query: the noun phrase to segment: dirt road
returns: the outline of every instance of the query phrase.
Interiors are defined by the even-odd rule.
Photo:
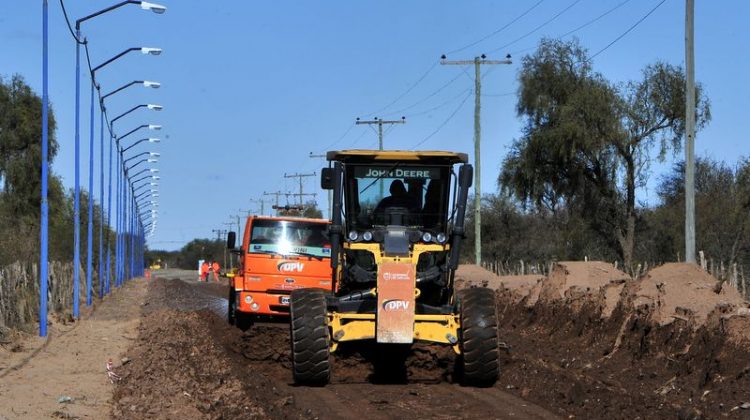
[[[66,326],[52,325],[46,343],[40,339],[32,339],[25,343],[20,343],[21,347],[0,371],[0,419],[85,418],[96,419],[109,418],[111,410],[111,396],[115,386],[108,380],[105,367],[108,359],[112,359],[119,365],[121,355],[135,340],[141,315],[141,304],[146,294],[146,281],[141,279],[128,282],[122,289],[117,289],[92,311],[86,310],[78,323]]]
[[[394,375],[388,370],[385,375],[377,367],[380,354],[369,353],[356,348],[345,349],[335,357],[332,384],[324,388],[302,388],[291,385],[288,332],[285,324],[259,324],[244,333],[226,324],[224,317],[226,306],[226,286],[213,283],[199,283],[193,280],[193,274],[168,271],[149,284],[138,339],[126,354],[133,361],[121,368],[122,379],[115,392],[113,416],[119,418],[233,418],[243,416],[279,418],[307,418],[346,419],[363,416],[367,418],[449,418],[548,419],[556,416],[498,388],[481,389],[465,388],[450,382],[452,356],[449,350],[427,346],[416,346],[404,363],[403,372]]]

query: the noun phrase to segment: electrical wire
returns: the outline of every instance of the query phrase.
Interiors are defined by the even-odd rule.
[[[63,0],[60,0],[60,3],[64,17],[71,35],[76,42],[80,44],[85,43],[85,41],[81,41],[76,35],[76,34],[73,29],[68,16]]]
[[[579,31],[579,30],[583,29],[600,20],[608,15],[631,1],[632,0],[625,0],[604,12],[598,16],[567,32],[557,36],[556,39],[561,39]],[[511,52],[512,56],[526,51],[528,51],[536,48],[536,46],[526,48],[522,49]]]
[[[539,1],[521,14],[500,28],[485,36],[477,40],[457,49],[451,50],[445,54],[450,55],[464,50],[486,40],[495,35],[501,32],[525,16],[541,4],[545,0],[539,0]]]
[[[462,73],[459,72],[451,79],[449,81],[433,92],[420,100],[406,107],[388,114],[389,115],[399,114],[403,114],[403,112],[413,108],[420,105],[436,95],[449,86],[455,82],[458,78],[462,76]]]
[[[512,45],[526,38],[536,32],[540,29],[552,22],[580,2],[582,0],[575,0],[569,5],[546,21],[536,27],[530,31],[510,42],[500,47],[490,50],[489,53],[495,52],[503,50],[507,47]]]
[[[411,118],[429,113],[437,110],[453,102],[463,96],[467,92],[472,90],[470,89],[465,89],[458,94],[437,106],[421,111],[409,114],[406,114],[407,118]]]
[[[621,39],[634,29],[654,12],[667,0],[661,0],[659,3],[632,25],[624,32],[603,48],[599,50],[591,56],[588,60],[590,61],[612,46]]]
[[[395,99],[385,106],[373,112],[363,115],[368,116],[372,116],[380,113],[386,110],[396,103],[408,94],[426,78],[437,66],[440,62],[434,62],[426,72],[404,92]]]
[[[471,95],[472,91],[470,91],[464,98],[457,108],[449,115],[447,119],[430,134],[423,139],[412,147],[412,151],[413,150],[420,146],[436,134],[456,115],[466,102]]]

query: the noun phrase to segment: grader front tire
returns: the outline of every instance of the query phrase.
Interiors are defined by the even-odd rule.
[[[325,295],[322,290],[314,289],[300,289],[292,292],[290,298],[290,317],[292,360],[292,370],[294,382],[299,385],[318,386],[324,386],[329,382],[330,378],[329,344],[330,340],[327,322],[327,311]]]
[[[459,301],[461,324],[460,344],[461,350],[460,366],[462,383],[469,386],[486,387],[493,386],[499,376],[497,326],[494,292],[490,289],[484,288],[471,288],[460,291]]]

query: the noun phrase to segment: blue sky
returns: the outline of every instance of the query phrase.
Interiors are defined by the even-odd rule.
[[[162,123],[161,144],[140,149],[161,152],[160,218],[151,246],[175,250],[194,237],[209,237],[240,209],[258,209],[250,200],[261,198],[263,191],[296,191],[296,182],[283,178],[284,173],[319,171],[324,162],[307,156],[331,148],[375,148],[378,140],[371,128],[353,125],[356,117],[407,117],[407,124],[394,126],[386,135],[385,148],[409,149],[431,135],[420,148],[472,152],[473,96],[463,101],[474,83],[459,67],[435,65],[441,55],[486,37],[539,1],[308,1],[229,1],[161,0],[169,9],[163,16],[143,11],[137,6],[126,7],[85,23],[82,32],[89,39],[93,62],[98,63],[129,47],[161,47],[165,52],[157,58],[134,53],[100,71],[98,79],[106,91],[132,80],[146,79],[162,82],[161,90],[132,87],[108,103],[113,115],[141,103],[164,104],[163,112],[140,110],[118,122],[120,134],[143,123]],[[745,79],[750,59],[746,18],[750,15],[750,2],[737,0],[720,2],[698,1],[696,7],[696,78],[703,84],[712,103],[713,122],[697,137],[696,154],[734,163],[741,155],[750,155],[750,143],[743,125],[750,91]],[[502,157],[519,133],[520,121],[514,113],[516,88],[520,59],[543,36],[558,37],[623,2],[619,0],[546,0],[516,22],[480,43],[448,56],[452,59],[468,59],[489,51],[492,59],[512,52],[515,64],[484,69],[482,110],[483,148],[483,193],[497,191],[496,177]],[[594,67],[612,81],[622,82],[639,78],[642,67],[657,60],[683,65],[684,0],[666,0],[650,17],[595,59]],[[68,187],[73,185],[73,125],[75,44],[67,31],[58,0],[50,0],[50,98],[57,116],[60,150],[53,167]],[[41,1],[5,0],[0,4],[0,75],[22,74],[37,92],[41,92]],[[619,36],[660,1],[630,0],[602,19],[574,34],[594,53]],[[82,81],[82,125],[83,185],[88,185],[88,86]],[[654,204],[657,199],[654,189],[661,173],[675,160],[670,156],[665,164],[655,164],[647,186],[639,191],[639,201]],[[66,1],[72,20],[109,5],[112,1]],[[324,209],[327,202],[316,178],[306,178],[305,191],[318,192],[318,201]],[[393,105],[383,109],[406,91],[427,72],[425,78]],[[536,32],[528,32],[550,20]]]

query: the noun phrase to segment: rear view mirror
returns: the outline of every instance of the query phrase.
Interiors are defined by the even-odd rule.
[[[230,231],[227,235],[227,248],[229,249],[233,249],[235,248],[236,238],[236,232]]]
[[[473,180],[473,169],[472,165],[468,164],[462,164],[459,170],[459,175],[458,182],[460,187],[468,189],[472,186]]]
[[[334,179],[334,172],[333,168],[323,168],[321,172],[321,188],[325,190],[332,190],[334,186],[333,177]]]

